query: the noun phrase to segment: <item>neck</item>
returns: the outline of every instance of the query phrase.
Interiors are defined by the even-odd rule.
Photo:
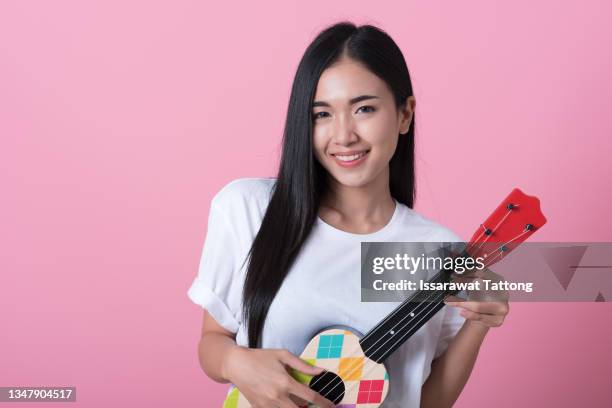
[[[326,194],[322,199],[320,209],[322,218],[326,218],[337,224],[375,227],[381,224],[386,224],[395,210],[395,203],[390,193],[389,180],[389,171],[387,167],[376,179],[365,185],[356,187],[341,184],[330,176],[328,184],[329,188]]]

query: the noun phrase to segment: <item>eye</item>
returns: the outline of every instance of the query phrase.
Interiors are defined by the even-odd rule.
[[[365,111],[363,112],[367,113],[376,111],[377,110],[373,107],[368,105],[365,105],[358,108],[357,112],[362,109],[365,109]]]
[[[315,120],[321,118],[326,116],[319,116],[322,115],[328,115],[328,112],[322,111],[323,112],[314,113],[313,115],[313,119]]]

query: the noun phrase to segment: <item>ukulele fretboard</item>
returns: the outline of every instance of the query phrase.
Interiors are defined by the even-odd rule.
[[[359,341],[365,355],[372,360],[381,363],[388,357],[435,315],[444,305],[443,301],[445,297],[456,292],[442,290],[422,290],[415,293],[402,303]],[[449,282],[452,270],[441,270],[428,282]]]

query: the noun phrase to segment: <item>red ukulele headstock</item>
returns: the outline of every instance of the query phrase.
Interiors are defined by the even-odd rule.
[[[515,188],[501,203],[489,217],[482,223],[480,227],[473,235],[466,249],[471,257],[483,257],[486,267],[500,260],[545,224],[547,220],[540,210],[540,202],[537,197],[525,195],[520,189]]]

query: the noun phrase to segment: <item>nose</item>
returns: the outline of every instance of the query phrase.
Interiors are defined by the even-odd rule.
[[[337,116],[338,120],[336,122],[335,127],[333,133],[333,140],[336,144],[343,145],[349,145],[359,140],[359,138],[355,130],[355,125],[350,114],[348,115],[344,114]]]

